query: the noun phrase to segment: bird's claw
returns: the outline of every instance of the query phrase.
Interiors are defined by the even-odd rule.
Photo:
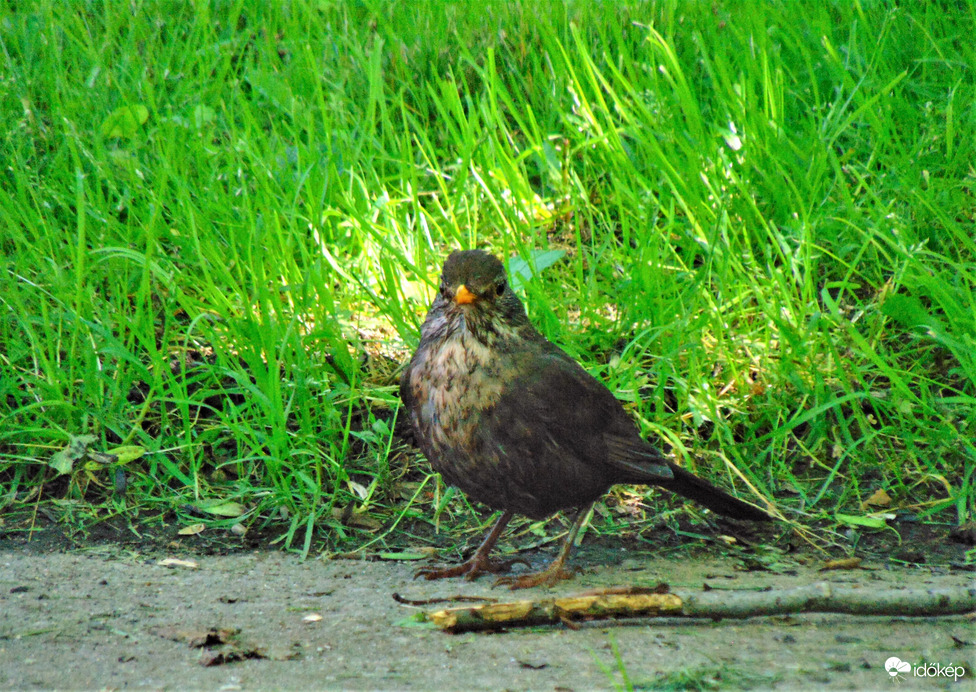
[[[563,580],[571,579],[575,576],[576,570],[566,568],[560,565],[550,567],[543,571],[517,576],[500,577],[494,582],[494,586],[507,585],[512,590],[524,589],[542,585],[553,586]]]
[[[454,566],[434,567],[425,567],[418,570],[414,575],[414,579],[422,576],[427,580],[433,580],[463,576],[466,581],[471,581],[486,573],[496,574],[508,571],[513,564],[520,563],[530,566],[524,558],[516,558],[498,561],[475,556],[464,562]]]

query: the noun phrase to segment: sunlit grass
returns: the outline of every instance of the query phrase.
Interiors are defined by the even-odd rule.
[[[4,7],[0,27],[0,123],[2,131],[0,318],[0,506],[23,507],[47,498],[86,500],[93,515],[234,499],[247,525],[282,521],[306,548],[315,527],[337,542],[400,516],[424,516],[408,505],[423,481],[394,431],[396,366],[411,350],[442,259],[454,247],[483,247],[526,264],[523,292],[534,323],[617,391],[645,432],[701,472],[812,519],[862,512],[861,503],[882,487],[899,507],[959,522],[972,514],[973,501],[976,316],[974,24],[972,7],[859,8],[855,4],[682,3],[477,5],[295,2],[256,10],[229,3],[193,8],[172,2],[58,4]],[[127,492],[113,491],[113,462],[80,456],[72,473],[59,475],[49,463],[71,438],[91,434],[95,453],[136,445],[146,454],[124,464]],[[535,260],[554,248],[565,255],[541,270]]]

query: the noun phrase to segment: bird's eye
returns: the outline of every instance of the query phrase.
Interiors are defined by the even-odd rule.
[[[496,294],[499,296],[503,295],[505,290],[505,284],[506,283],[502,282],[496,285]]]

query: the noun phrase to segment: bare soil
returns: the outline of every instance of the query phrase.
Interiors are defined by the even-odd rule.
[[[421,563],[395,560],[308,559],[246,543],[228,534],[224,542],[201,544],[159,536],[154,539],[66,542],[62,533],[0,537],[0,688],[7,689],[503,689],[607,690],[616,687],[691,689],[814,689],[877,690],[927,688],[973,689],[974,621],[963,617],[935,618],[869,617],[814,614],[729,621],[647,620],[589,623],[574,631],[564,626],[484,634],[447,635],[417,620],[417,613],[453,604],[411,606],[395,600],[482,596],[503,600],[570,594],[597,587],[667,583],[675,590],[789,588],[823,580],[872,588],[896,586],[926,587],[970,585],[974,576],[962,561],[964,549],[938,532],[858,550],[867,557],[858,570],[819,571],[825,556],[812,553],[733,551],[679,537],[679,549],[589,535],[574,556],[580,575],[552,589],[534,589],[514,594],[485,580],[413,581],[413,573]],[[964,678],[889,676],[884,664],[892,655],[910,663],[967,666]],[[554,545],[523,554],[537,567],[552,557]],[[909,544],[915,564],[891,557]],[[190,564],[161,565],[166,558],[185,560]]]

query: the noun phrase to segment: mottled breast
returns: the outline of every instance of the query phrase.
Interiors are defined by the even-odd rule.
[[[460,329],[424,344],[418,352],[409,374],[409,383],[414,401],[413,417],[422,438],[430,447],[427,452],[432,464],[439,470],[438,457],[445,452],[462,450],[468,446],[475,431],[472,425],[465,425],[477,420],[479,412],[495,405],[501,395],[502,385],[498,362],[489,348],[468,331]]]

